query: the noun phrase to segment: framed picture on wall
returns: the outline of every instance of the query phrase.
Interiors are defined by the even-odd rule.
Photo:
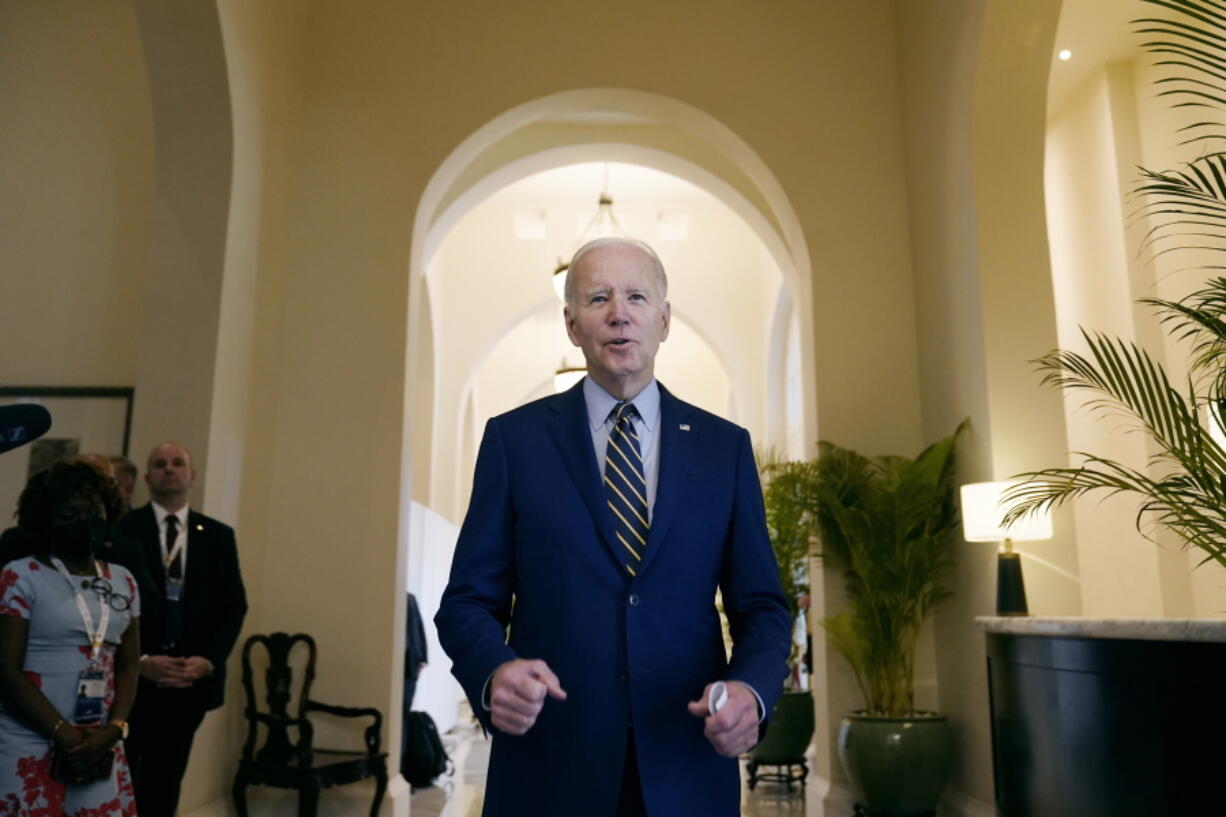
[[[0,456],[0,530],[15,523],[13,516],[19,495],[30,475],[57,461],[82,453],[97,453],[109,456],[128,454],[134,396],[132,387],[56,387],[0,386],[0,405],[35,403],[43,406],[51,413],[52,425],[43,437]]]

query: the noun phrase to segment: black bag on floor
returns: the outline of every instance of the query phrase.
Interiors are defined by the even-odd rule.
[[[407,719],[408,732],[405,751],[401,761],[402,774],[415,789],[431,785],[434,779],[447,772],[450,761],[445,751],[433,719],[427,712],[411,711]]]

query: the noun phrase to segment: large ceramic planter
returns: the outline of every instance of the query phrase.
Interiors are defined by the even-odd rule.
[[[914,717],[885,717],[853,713],[844,717],[839,731],[838,746],[839,756],[855,790],[858,804],[874,817],[916,817],[933,813],[952,771],[953,737],[946,716],[930,713],[919,713]]]

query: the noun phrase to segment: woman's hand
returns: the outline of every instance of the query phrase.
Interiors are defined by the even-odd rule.
[[[112,749],[122,736],[121,730],[115,726],[107,724],[99,726],[75,727],[83,737],[82,743],[67,750],[71,755],[79,756],[82,763],[88,767],[92,767],[104,754]]]
[[[85,743],[85,736],[80,728],[65,721],[60,721],[51,736],[54,744],[58,750],[70,752]]]
[[[88,782],[96,779],[99,762],[112,748],[122,735],[117,727],[102,725],[104,726],[72,727],[80,738],[80,742],[64,751],[64,761],[70,782]],[[60,732],[67,731],[62,726]]]

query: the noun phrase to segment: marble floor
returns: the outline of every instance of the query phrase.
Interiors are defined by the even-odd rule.
[[[443,737],[444,746],[455,765],[455,773],[438,781],[437,785],[413,792],[411,799],[411,817],[480,817],[483,800],[485,776],[489,757],[489,744],[477,726],[458,726]],[[794,790],[790,795],[782,785],[759,783],[754,793],[742,784],[742,817],[850,817],[852,810],[850,804],[836,813],[823,805],[824,785],[812,775],[804,791]],[[746,779],[742,771],[742,782]]]

